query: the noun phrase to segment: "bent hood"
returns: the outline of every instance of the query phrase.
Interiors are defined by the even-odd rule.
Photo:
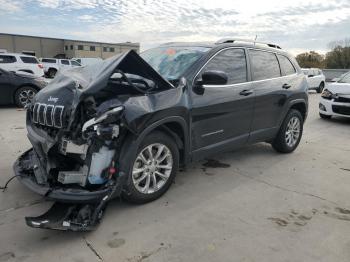
[[[327,89],[334,94],[339,94],[350,95],[350,84],[344,83],[333,83],[328,86]]]
[[[34,100],[34,103],[59,104],[63,106],[75,105],[84,98],[96,93],[107,85],[110,77],[116,70],[120,70],[125,73],[137,75],[153,81],[157,86],[161,90],[172,88],[174,87],[160,75],[145,61],[134,51],[132,50],[127,52],[96,63],[91,65],[60,71],[52,81],[42,90],[37,94]]]

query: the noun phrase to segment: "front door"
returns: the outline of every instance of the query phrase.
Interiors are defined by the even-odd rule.
[[[203,93],[197,93],[195,87],[192,92],[192,140],[193,159],[200,158],[212,153],[240,146],[246,143],[249,136],[250,128],[253,114],[254,100],[254,94],[252,91],[252,85],[248,81],[248,74],[246,56],[246,51],[241,48],[229,48],[220,51],[209,61],[199,73],[196,79],[200,79],[203,72],[215,70],[225,72],[228,77],[228,82],[224,85],[203,85]]]

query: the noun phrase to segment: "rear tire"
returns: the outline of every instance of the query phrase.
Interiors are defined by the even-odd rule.
[[[288,113],[283,122],[278,133],[273,142],[272,146],[277,152],[284,153],[291,153],[296,149],[300,142],[302,136],[303,130],[303,118],[301,114],[298,110],[291,109]]]
[[[124,199],[130,202],[140,204],[149,202],[157,199],[163,195],[168,190],[172,183],[178,170],[179,164],[179,150],[174,140],[164,133],[159,131],[155,131],[146,136],[139,147],[135,156],[131,157],[133,163],[125,163],[123,164],[129,167],[127,171],[128,176],[125,190],[122,195]],[[128,161],[122,159],[120,161]],[[159,156],[157,154],[161,152]]]
[[[20,88],[15,92],[14,101],[15,99],[15,104],[19,107],[24,107],[29,103],[31,103],[34,97],[38,91],[34,88],[29,86],[25,86]]]
[[[326,114],[319,113],[320,117],[323,119],[331,119],[332,116],[330,115],[324,115]]]
[[[325,86],[325,83],[323,82],[321,82],[317,90],[317,93],[322,93],[323,90]]]

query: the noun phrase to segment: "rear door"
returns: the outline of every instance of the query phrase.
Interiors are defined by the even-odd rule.
[[[287,100],[288,93],[294,83],[290,77],[282,77],[282,73],[276,53],[268,51],[255,49],[249,49],[249,53],[253,82],[253,86],[256,97],[253,121],[252,124],[250,142],[260,141],[272,138],[275,134],[279,127],[279,122],[283,110],[282,110]],[[291,73],[295,74],[294,66],[293,69],[289,69]]]
[[[321,77],[317,69],[311,69],[309,72],[309,79],[310,87],[314,88],[318,87],[321,81],[320,80]]]
[[[251,122],[253,113],[254,99],[254,94],[251,90],[251,84],[248,80],[248,71],[246,57],[246,51],[242,48],[229,48],[220,51],[210,59],[197,76],[196,79],[201,78],[201,74],[206,71],[211,70],[224,71],[228,77],[228,83],[224,85],[203,85],[204,93],[197,93],[193,88],[192,97],[192,150],[194,150],[194,157],[195,159],[198,152],[197,158],[201,158],[207,154],[223,150],[242,145],[246,143],[249,136]]]

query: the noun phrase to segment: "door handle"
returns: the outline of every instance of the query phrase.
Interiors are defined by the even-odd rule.
[[[248,96],[252,94],[253,94],[253,90],[244,90],[239,93],[239,94],[243,96]]]
[[[288,89],[292,86],[290,85],[286,83],[287,84],[285,84],[281,87],[284,89]]]

